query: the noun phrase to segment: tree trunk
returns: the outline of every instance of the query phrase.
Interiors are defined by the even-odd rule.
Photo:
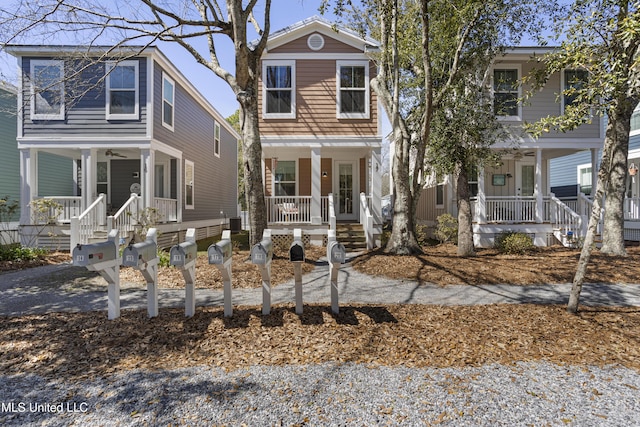
[[[462,257],[475,256],[475,251],[473,239],[473,234],[472,215],[469,189],[467,173],[464,167],[458,167],[456,172],[457,178],[456,192],[457,196],[458,218],[458,232],[457,255]]]
[[[604,205],[605,210],[601,252],[607,254],[625,256],[626,252],[624,242],[624,205],[627,175],[627,165],[630,125],[630,119],[636,104],[633,102],[623,101],[618,103],[612,118],[607,125],[605,141],[610,141],[612,149],[610,161],[607,166],[608,170],[608,183]]]
[[[262,152],[258,126],[258,104],[255,95],[258,91],[246,91],[238,94],[237,98],[240,103],[240,124],[242,132],[243,164],[246,204],[249,212],[250,236],[250,244],[253,245],[261,241],[264,230],[267,226],[267,217],[262,176]]]
[[[393,167],[394,185],[394,204],[392,232],[385,250],[386,252],[401,255],[412,255],[422,253],[422,250],[418,244],[415,235],[415,228],[413,210],[413,202],[410,184],[409,168],[408,161],[403,161],[404,157],[408,158],[408,151],[409,142],[401,136],[396,138]],[[401,132],[396,132],[397,136]]]

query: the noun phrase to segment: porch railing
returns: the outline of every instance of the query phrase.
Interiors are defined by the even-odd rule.
[[[485,198],[486,208],[486,216],[487,222],[514,223],[534,223],[537,221],[536,216],[536,198],[532,197],[489,196]]]
[[[135,231],[135,226],[137,225],[138,213],[141,200],[141,197],[134,193],[131,193],[130,197],[116,213],[112,216],[107,217],[107,230],[118,229],[120,239],[126,239],[130,232]],[[120,243],[123,244],[122,240]]]
[[[83,212],[77,216],[71,217],[70,224],[70,238],[71,248],[74,248],[78,244],[87,244],[94,231],[105,225],[106,208],[106,204],[107,199],[105,194],[100,194],[96,200]]]
[[[82,212],[82,197],[78,196],[48,196],[46,197],[38,197],[38,199],[45,199],[54,201],[58,205],[59,205],[61,209],[53,208],[50,209],[47,217],[54,220],[59,223],[70,223],[72,217],[79,216]]]
[[[370,211],[365,193],[360,193],[360,222],[363,226],[365,233],[367,249],[373,249],[374,244],[373,237],[373,216]]]
[[[626,198],[624,202],[624,212],[625,220],[637,221],[640,220],[640,198],[637,197],[633,198]]]
[[[553,195],[550,199],[550,221],[554,229],[559,230],[565,236],[573,235],[576,238],[583,236],[582,220],[581,216]]]
[[[267,209],[267,221],[270,223],[312,223],[312,214],[311,210],[312,200],[312,196],[267,196],[265,198]],[[326,223],[330,221],[330,196],[323,196],[320,201],[320,205],[322,222]]]
[[[176,199],[164,198],[159,198],[155,197],[154,200],[154,205],[157,211],[159,217],[159,221],[164,223],[169,222],[176,222],[178,213],[178,205]]]

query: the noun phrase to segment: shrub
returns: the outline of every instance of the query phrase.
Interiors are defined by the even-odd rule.
[[[494,246],[500,253],[507,254],[517,254],[522,255],[535,249],[532,238],[526,234],[521,232],[505,232],[496,237]]]
[[[46,249],[36,248],[23,247],[18,244],[13,245],[0,246],[0,261],[30,261],[42,257],[48,253]]]
[[[443,214],[436,217],[437,225],[434,234],[436,238],[440,243],[451,242],[457,245],[458,227],[458,223],[457,219],[450,214]]]
[[[170,265],[170,253],[165,250],[159,250],[158,252],[158,256],[159,260],[158,265],[161,267],[169,267]]]
[[[430,238],[429,237],[429,227],[423,224],[419,224],[417,225],[416,226],[416,239],[419,245],[423,246],[427,246],[429,243]]]

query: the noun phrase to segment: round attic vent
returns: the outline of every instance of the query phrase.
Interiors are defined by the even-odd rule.
[[[307,40],[308,47],[312,50],[317,51],[322,49],[324,45],[324,40],[323,36],[317,33],[313,33],[315,34],[310,35]]]

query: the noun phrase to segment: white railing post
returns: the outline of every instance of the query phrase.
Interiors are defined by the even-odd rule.
[[[328,193],[329,214],[329,227],[332,231],[336,229],[336,218],[334,202],[334,198],[332,193]]]

